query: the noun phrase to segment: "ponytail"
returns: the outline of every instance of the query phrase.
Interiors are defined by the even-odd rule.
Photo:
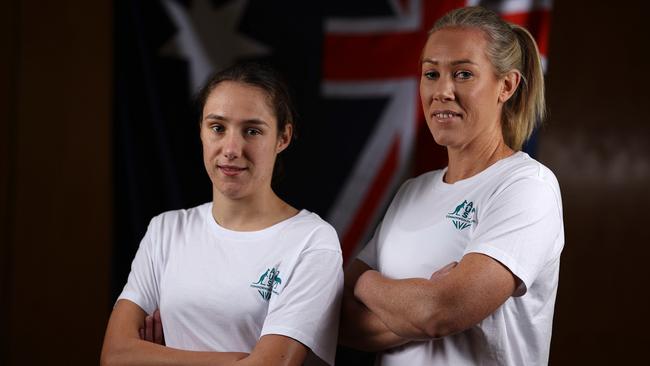
[[[520,150],[524,142],[529,139],[535,128],[542,123],[546,113],[545,103],[543,70],[537,46],[531,34],[523,27],[516,25],[511,25],[520,49],[520,64],[517,68],[521,75],[521,82],[516,92],[505,104],[503,110],[502,127],[506,143],[515,150]]]

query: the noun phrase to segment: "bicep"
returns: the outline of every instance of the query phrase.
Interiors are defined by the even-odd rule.
[[[470,253],[465,255],[455,268],[444,277],[431,284],[439,287],[439,307],[447,310],[442,313],[450,333],[464,330],[478,323],[490,315],[514,293],[518,280],[503,264],[488,256],[477,253]]]
[[[132,340],[139,339],[139,329],[144,326],[144,319],[146,315],[145,311],[137,305],[129,300],[121,299],[116,304],[110,316],[106,331],[103,348],[103,352],[109,352],[114,349],[119,347],[121,342]]]

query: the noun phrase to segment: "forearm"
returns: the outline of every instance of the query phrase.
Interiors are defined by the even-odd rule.
[[[146,313],[136,304],[128,300],[119,300],[116,305],[110,318],[104,340],[101,357],[101,365],[108,366],[146,366],[151,365],[174,366],[179,365],[198,366],[209,365],[213,366],[222,365],[229,365],[248,356],[244,353],[212,352],[198,352],[175,349],[140,339],[139,329],[145,327],[145,321]]]
[[[104,347],[101,358],[101,364],[105,366],[147,366],[151,365],[170,366],[209,366],[232,365],[238,360],[245,358],[248,355],[244,353],[224,352],[206,352],[188,351],[176,349],[155,344],[147,341],[136,339],[127,339],[113,345]]]
[[[339,330],[339,343],[345,346],[356,349],[369,352],[384,350],[407,343],[409,340],[399,336],[389,329],[380,319],[361,303],[355,299],[353,293],[345,291],[343,298],[340,327]]]
[[[435,338],[449,333],[445,328],[444,307],[440,304],[435,285],[431,280],[415,278],[398,280],[390,279],[373,270],[365,272],[357,281],[354,291],[355,297],[360,301],[386,325],[392,332],[401,337],[411,340],[418,340]]]
[[[104,366],[147,366],[151,365],[172,366],[182,365],[187,366],[219,366],[223,365],[234,366],[298,366],[302,364],[306,356],[307,348],[299,342],[289,337],[273,334],[261,336],[250,354],[234,352],[202,352],[181,350],[168,347],[146,340],[140,339],[139,328],[146,327],[145,334],[153,334],[152,323],[146,321],[147,313],[136,304],[128,300],[118,300],[109,320],[102,350],[100,363]]]

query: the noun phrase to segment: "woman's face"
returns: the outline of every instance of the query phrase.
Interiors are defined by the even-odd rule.
[[[291,125],[287,124],[284,133],[278,134],[277,119],[269,104],[269,98],[263,89],[239,82],[225,81],[217,85],[209,95],[203,108],[200,133],[203,149],[204,164],[214,188],[223,195],[232,199],[245,198],[270,188],[276,155],[288,146],[291,136]]]
[[[431,34],[424,47],[421,66],[420,92],[423,109],[428,126],[436,142],[444,146],[461,150],[493,143],[495,139],[502,139],[500,119],[502,105],[509,96],[507,82],[496,77],[493,67],[486,53],[487,40],[481,30],[474,28],[444,28]]]

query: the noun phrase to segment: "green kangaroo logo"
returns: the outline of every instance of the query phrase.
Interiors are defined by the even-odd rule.
[[[255,283],[253,284],[262,284],[265,278],[268,276],[270,269],[267,269],[265,273],[259,278],[259,280]]]
[[[460,211],[464,208],[467,203],[467,200],[464,200],[461,204],[457,206],[453,212],[449,213],[451,215],[458,215]]]

